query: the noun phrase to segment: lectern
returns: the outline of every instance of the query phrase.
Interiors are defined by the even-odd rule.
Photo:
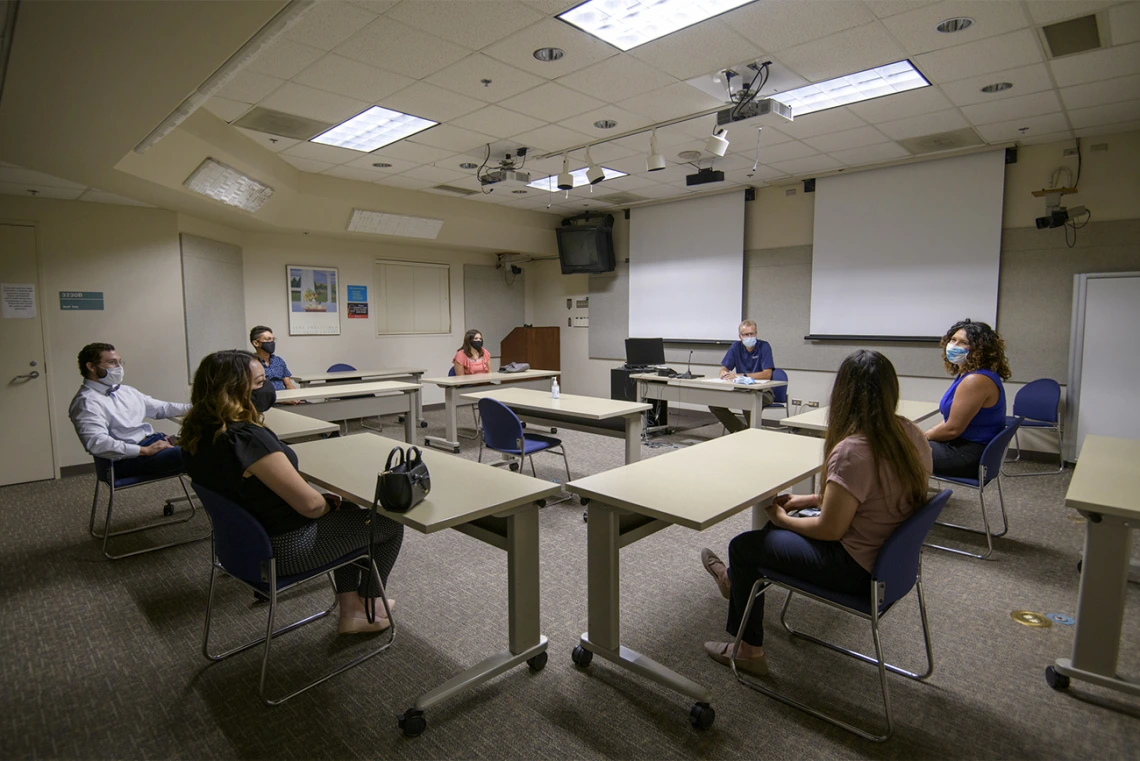
[[[516,327],[500,343],[500,366],[504,366],[512,362],[526,362],[532,369],[547,370],[560,370],[560,327]]]

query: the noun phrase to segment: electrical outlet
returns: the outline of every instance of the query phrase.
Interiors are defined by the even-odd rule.
[[[810,400],[806,402],[806,406],[807,406],[811,408],[818,408],[819,406],[819,401]]]
[[[588,316],[576,316],[572,318],[572,327],[588,327]]]
[[[801,399],[792,398],[790,401],[791,404],[797,406],[802,406],[803,403]]]

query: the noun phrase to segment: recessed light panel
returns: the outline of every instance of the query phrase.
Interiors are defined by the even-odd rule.
[[[557,16],[559,18],[620,49],[626,51],[679,30],[747,4],[752,0],[589,0]]]
[[[208,157],[187,179],[184,184],[189,190],[205,195],[226,204],[252,212],[256,211],[270,198],[274,189],[243,174],[237,170]]]
[[[419,238],[436,239],[443,224],[443,220],[385,213],[358,209],[354,209],[347,230],[357,232]]]
[[[346,148],[363,152],[370,152],[437,125],[437,122],[406,114],[377,106],[373,106],[360,114],[311,139],[312,142]]]
[[[802,87],[782,93],[774,93],[771,98],[791,107],[793,115],[797,119],[810,113],[928,86],[930,84],[908,60],[890,64]]]
[[[528,187],[532,187],[537,189],[551,191],[557,190],[557,175],[551,175],[528,183]],[[570,172],[573,179],[573,187],[577,187],[591,183],[587,177],[588,167],[584,167]],[[603,180],[607,180],[625,176],[627,173],[622,172],[601,166],[604,174]]]

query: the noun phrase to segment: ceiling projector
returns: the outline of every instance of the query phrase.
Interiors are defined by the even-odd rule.
[[[751,100],[740,106],[731,106],[717,112],[717,122],[718,126],[760,117],[769,117],[772,122],[791,122],[793,118],[792,110],[790,106],[770,98]]]
[[[516,169],[515,158],[511,153],[507,153],[498,163],[498,167],[480,175],[479,180],[482,186],[487,186],[501,184],[510,187],[525,187],[530,181],[530,173]],[[518,148],[517,155],[521,158],[525,157],[527,148]]]
[[[724,171],[714,170],[711,168],[700,169],[694,174],[686,176],[686,185],[691,186],[724,181]]]

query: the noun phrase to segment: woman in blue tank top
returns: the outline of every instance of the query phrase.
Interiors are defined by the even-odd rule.
[[[1004,352],[1004,341],[989,325],[967,319],[951,327],[941,341],[944,362],[948,372],[956,376],[939,404],[944,421],[926,431],[926,437],[931,442],[934,475],[974,478],[978,477],[978,466],[985,447],[1005,426],[1006,403],[1003,382],[1012,376]]]

